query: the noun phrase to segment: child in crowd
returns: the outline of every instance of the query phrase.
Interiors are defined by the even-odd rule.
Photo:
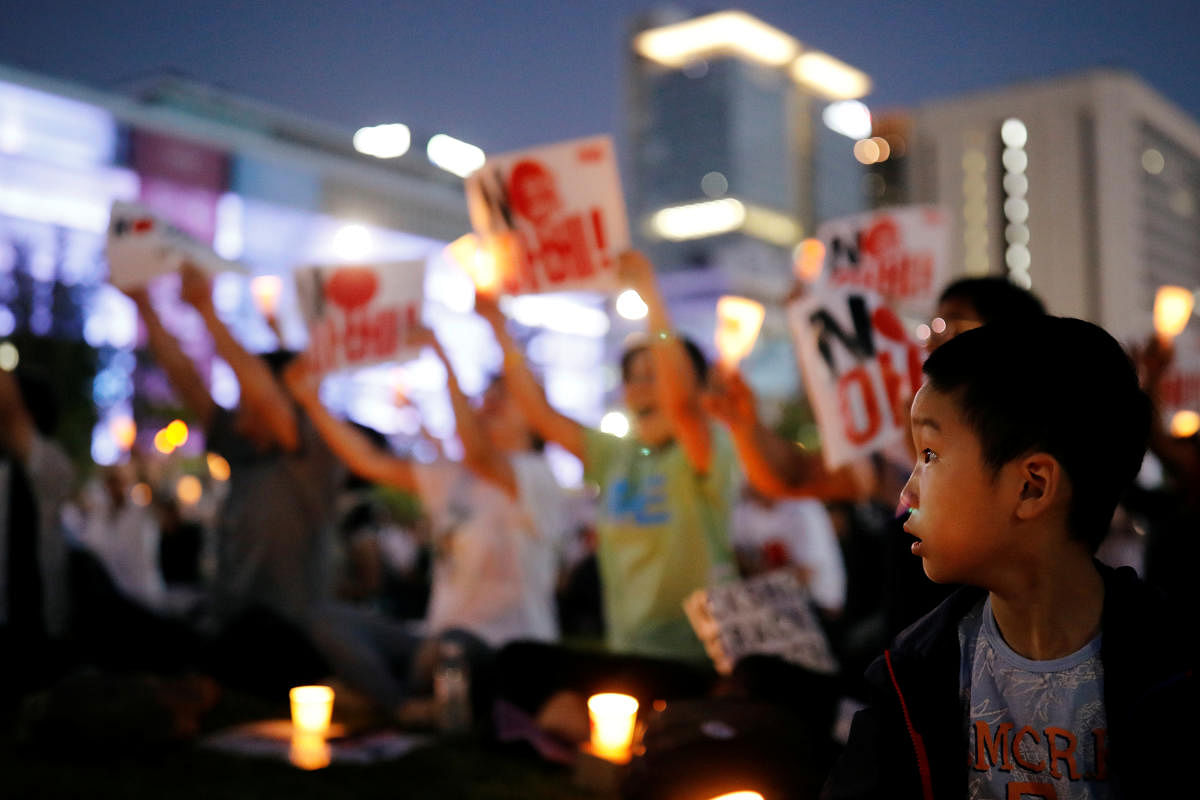
[[[982,326],[941,345],[926,361],[927,384],[917,393],[911,413],[918,461],[901,497],[911,512],[904,529],[914,538],[911,548],[932,580],[967,585],[907,631],[867,670],[874,702],[856,715],[846,750],[826,786],[827,797],[1036,798],[1165,797],[1186,763],[1191,739],[1176,734],[1195,719],[1194,638],[1169,621],[1158,599],[1128,569],[1110,570],[1092,559],[1121,495],[1138,473],[1147,440],[1149,409],[1131,364],[1115,340],[1100,328],[1079,320],[1043,317]]]

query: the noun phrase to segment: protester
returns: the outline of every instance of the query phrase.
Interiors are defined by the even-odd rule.
[[[290,359],[290,354],[281,352],[261,358],[246,351],[221,321],[213,304],[210,280],[193,264],[182,266],[180,296],[198,311],[220,357],[232,368],[239,385],[239,405],[232,412],[216,404],[196,368],[163,325],[145,287],[125,290],[137,307],[147,333],[149,348],[179,397],[203,429],[209,450],[223,456],[230,464],[228,492],[219,517],[216,539],[217,560],[212,589],[212,625],[221,637],[214,668],[222,677],[265,689],[318,677],[325,667],[313,650],[313,628],[332,596],[330,554],[334,505],[342,471],[339,463],[292,401],[272,370]]]
[[[1161,603],[1128,569],[1113,571],[1092,558],[1121,495],[1139,470],[1146,443],[1150,411],[1131,364],[1114,339],[1097,326],[1077,320],[1045,317],[985,325],[939,347],[923,366],[928,379],[913,403],[912,422],[919,459],[901,498],[912,510],[904,529],[914,538],[911,548],[932,580],[967,584],[904,635],[871,666],[872,705],[856,714],[846,751],[826,787],[828,797],[1095,796],[1136,797],[1170,796],[1188,752],[1183,729],[1196,714],[1194,639],[1179,630]]]
[[[434,553],[432,588],[424,635],[416,636],[394,626],[370,625],[371,635],[381,639],[408,679],[367,686],[376,700],[396,708],[413,693],[428,692],[438,638],[450,637],[464,643],[475,656],[476,683],[489,650],[514,640],[554,641],[559,637],[554,601],[559,549],[566,520],[566,503],[535,438],[509,395],[504,379],[495,380],[485,391],[481,408],[474,409],[460,388],[451,364],[433,333],[423,329],[414,333],[410,343],[431,347],[447,367],[447,384],[464,453],[463,466],[445,461],[427,465],[392,455],[374,444],[358,430],[329,414],[317,395],[320,377],[300,361],[286,371],[287,385],[330,447],[354,472],[367,480],[418,493],[433,521]]]
[[[2,674],[22,678],[43,679],[59,643],[67,632],[69,610],[67,550],[60,522],[60,509],[72,490],[74,471],[64,450],[52,439],[57,423],[57,402],[46,381],[24,369],[17,374],[0,369],[0,563],[0,643],[4,652],[21,657],[0,659]]]

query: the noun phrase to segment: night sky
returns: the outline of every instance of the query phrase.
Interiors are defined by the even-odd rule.
[[[631,18],[641,10],[662,5],[641,0],[530,2],[392,2],[357,0],[194,1],[110,0],[103,2],[15,0],[0,15],[0,63],[109,89],[165,69],[346,128],[385,121],[403,121],[419,133],[445,132],[497,152],[574,136],[620,131],[626,36]],[[1196,118],[1200,118],[1200,1],[1163,2],[1019,0],[994,2],[748,0],[737,6],[867,72],[876,83],[866,102],[877,109],[914,105],[926,100],[1101,65],[1128,68]],[[684,7],[711,11],[727,7],[712,3]]]

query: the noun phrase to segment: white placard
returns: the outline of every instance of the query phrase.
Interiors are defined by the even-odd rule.
[[[109,281],[116,287],[125,289],[143,286],[155,277],[177,271],[184,262],[188,261],[211,273],[233,270],[245,272],[242,265],[219,256],[210,248],[141,206],[116,200],[112,206],[105,250],[110,269]]]
[[[826,465],[832,470],[856,458],[882,450],[907,430],[908,422],[903,416],[904,403],[921,386],[923,350],[908,337],[904,326],[895,313],[873,291],[849,286],[827,286],[817,288],[788,305],[788,318],[807,395],[816,415]]]
[[[298,302],[309,328],[310,340],[308,352],[319,372],[362,366],[403,359],[417,354],[405,344],[408,331],[420,322],[424,280],[425,261],[400,261],[386,263],[304,267],[295,271]]]
[[[821,286],[855,286],[874,290],[892,307],[901,313],[918,317],[926,317],[935,306],[938,294],[950,277],[947,215],[936,206],[918,205],[891,208],[839,218],[822,223],[817,230],[817,237],[826,246],[825,267],[818,282]]]
[[[485,242],[504,242],[504,246],[492,250],[506,255],[498,265],[501,292],[512,295],[568,290],[610,291],[615,288],[617,255],[630,247],[628,221],[611,137],[601,136],[555,144],[488,158],[486,164],[465,181],[472,226]]]

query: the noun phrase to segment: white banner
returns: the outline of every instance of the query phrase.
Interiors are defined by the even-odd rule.
[[[211,273],[230,270],[244,271],[242,265],[220,257],[213,250],[139,205],[117,201],[112,206],[105,252],[110,270],[109,280],[115,286],[123,289],[143,286],[155,277],[177,271],[184,262],[188,261]]]
[[[935,206],[916,205],[892,208],[830,220],[820,225],[816,232],[826,249],[825,266],[818,283],[830,286],[855,286],[874,290],[892,307],[904,315],[926,318],[935,307],[938,294],[949,279],[948,221],[944,212]]]
[[[310,339],[308,352],[319,372],[370,365],[417,355],[405,345],[409,330],[420,322],[424,280],[425,261],[401,261],[377,264],[304,267],[295,271],[298,300],[309,329]]]
[[[491,251],[505,254],[497,265],[501,292],[512,295],[568,290],[608,291],[616,287],[616,256],[630,247],[628,221],[611,137],[602,136],[566,142],[488,158],[485,165],[467,178],[465,186],[472,225],[485,242],[504,242]]]
[[[882,450],[906,430],[909,422],[902,416],[906,400],[921,386],[923,350],[909,338],[901,319],[871,290],[849,286],[819,287],[788,305],[789,322],[807,395],[816,415],[826,464],[832,470],[856,458]]]

